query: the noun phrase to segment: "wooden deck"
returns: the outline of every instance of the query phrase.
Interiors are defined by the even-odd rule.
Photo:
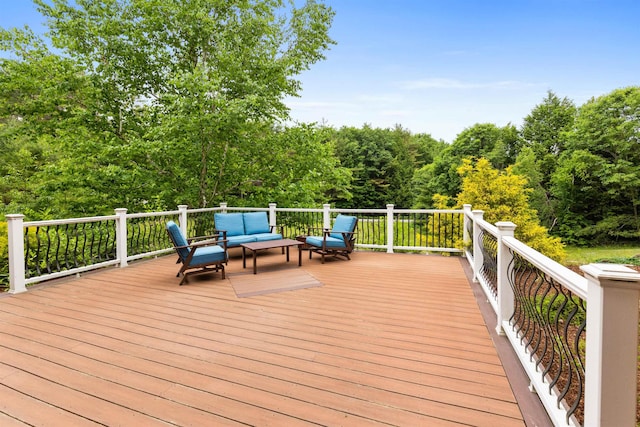
[[[124,269],[110,269],[29,289],[27,293],[0,297],[0,425],[147,425],[219,425],[292,426],[297,425],[498,426],[521,426],[525,423],[459,258],[453,257],[357,252],[351,261],[308,259],[305,253],[302,268],[324,284],[320,287],[238,299],[228,279],[222,280],[219,273],[192,277],[188,284],[179,288],[174,255],[136,263]],[[297,262],[283,263],[283,256],[277,251],[258,255],[258,277],[265,268],[297,269]],[[227,269],[227,275],[244,274],[240,260],[234,258]]]

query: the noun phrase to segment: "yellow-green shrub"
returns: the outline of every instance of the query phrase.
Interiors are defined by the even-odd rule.
[[[525,177],[515,174],[509,166],[504,172],[493,168],[487,159],[481,158],[474,163],[471,159],[465,159],[458,171],[462,178],[462,190],[457,197],[457,207],[461,208],[464,204],[471,204],[474,210],[484,210],[484,220],[493,224],[500,221],[510,221],[516,224],[515,237],[529,246],[548,257],[560,262],[565,258],[564,246],[559,238],[550,236],[545,228],[540,225],[536,211],[530,207],[528,197],[531,190],[526,187],[527,182]]]

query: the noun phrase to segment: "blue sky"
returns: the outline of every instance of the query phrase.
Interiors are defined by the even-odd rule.
[[[415,133],[429,133],[436,138],[451,142],[459,132],[477,123],[512,124],[519,126],[535,106],[541,103],[548,90],[573,100],[577,105],[621,87],[640,84],[640,1],[558,0],[459,1],[455,0],[328,0],[336,14],[331,34],[337,43],[327,54],[327,59],[304,74],[302,97],[289,102],[293,117],[301,121],[323,121],[334,126],[361,126],[366,122],[375,127],[392,127],[397,123]]]
[[[520,126],[524,117],[543,100],[548,90],[573,100],[577,105],[621,87],[640,84],[640,0],[324,0],[337,12],[330,34],[337,43],[326,54],[326,60],[314,65],[300,76],[303,86],[301,97],[287,100],[293,119],[304,122],[318,122],[336,127],[369,125],[384,128],[399,124],[415,133],[430,133],[433,137],[450,142],[463,130],[477,123],[512,124]],[[28,25],[41,32],[41,18],[29,0],[1,0],[0,27]]]

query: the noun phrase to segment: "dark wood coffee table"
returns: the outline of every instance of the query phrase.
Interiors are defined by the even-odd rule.
[[[296,246],[298,247],[298,265],[301,266],[302,257],[300,248],[304,243],[296,240],[288,239],[282,239],[278,240],[273,240],[257,242],[245,243],[241,244],[242,250],[243,268],[246,268],[246,251],[247,249],[252,251],[253,263],[253,274],[257,274],[256,257],[256,251],[277,248],[282,248],[286,250],[286,262],[289,262],[289,247]]]

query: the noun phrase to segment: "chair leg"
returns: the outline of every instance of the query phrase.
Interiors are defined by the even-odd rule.
[[[187,274],[185,273],[183,273],[183,275],[182,279],[179,284],[179,286],[182,286],[185,282],[186,284],[187,278]]]

